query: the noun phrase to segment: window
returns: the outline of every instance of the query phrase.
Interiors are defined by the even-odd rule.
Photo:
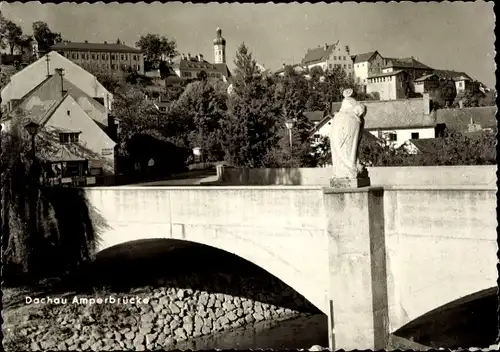
[[[387,134],[387,139],[392,142],[397,141],[397,134],[395,133],[391,133],[393,132]]]
[[[101,57],[102,60],[107,60],[107,55],[106,54],[102,54]]]
[[[345,55],[344,57],[343,55],[343,61],[347,60],[346,59]]]
[[[351,64],[349,64],[348,67],[350,70],[352,68]]]
[[[113,53],[111,56],[112,61],[113,59],[114,61],[116,57]]]
[[[76,55],[74,52],[72,55],[72,59],[76,59]]]
[[[343,64],[343,68],[346,69],[346,64]]]
[[[462,88],[463,86],[463,82],[459,82],[459,87]]]
[[[60,143],[66,144],[71,143],[78,143],[79,141],[79,133],[60,133],[59,136]]]
[[[337,56],[333,56],[333,60],[337,60]]]
[[[71,111],[69,110],[67,110],[67,116],[70,116],[71,115]]]
[[[125,55],[122,54],[121,56],[121,60],[125,60]]]
[[[111,64],[111,68],[112,70],[116,70],[116,64]]]
[[[321,138],[320,134],[314,134],[314,142],[319,143],[321,139]]]
[[[329,64],[329,68],[332,69],[332,64]]]
[[[411,139],[419,139],[419,133],[417,132],[413,133],[411,133]]]

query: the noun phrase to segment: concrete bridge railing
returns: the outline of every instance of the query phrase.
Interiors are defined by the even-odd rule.
[[[496,188],[488,185],[478,186],[416,186],[400,185],[391,187],[372,187],[354,190],[334,190],[317,186],[285,186],[137,187],[93,188],[85,190],[88,200],[101,214],[108,226],[102,234],[101,250],[126,242],[154,238],[170,238],[195,242],[218,248],[237,255],[261,267],[293,288],[329,316],[331,347],[347,349],[381,349],[387,346],[389,334],[422,315],[443,305],[479,291],[496,286],[496,251]]]

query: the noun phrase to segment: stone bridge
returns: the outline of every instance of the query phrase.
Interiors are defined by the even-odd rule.
[[[495,185],[465,186],[398,185],[355,189],[334,190],[318,186],[273,186],[101,187],[86,189],[87,200],[102,214],[108,226],[102,233],[101,250],[130,241],[158,238],[186,240],[214,247],[234,254],[268,271],[301,294],[329,317],[330,347],[337,349],[382,349],[387,346],[389,335],[406,324],[440,307],[497,286],[496,193]]]

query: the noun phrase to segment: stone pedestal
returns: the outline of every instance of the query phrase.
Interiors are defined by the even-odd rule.
[[[371,185],[369,177],[347,178],[335,178],[335,177],[330,180],[330,187],[335,188],[356,188],[367,187]]]

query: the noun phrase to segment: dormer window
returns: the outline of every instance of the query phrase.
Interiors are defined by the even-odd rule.
[[[81,133],[77,133],[71,132],[73,133],[59,133],[59,139],[60,143],[64,144],[77,143],[79,142],[79,134]]]

